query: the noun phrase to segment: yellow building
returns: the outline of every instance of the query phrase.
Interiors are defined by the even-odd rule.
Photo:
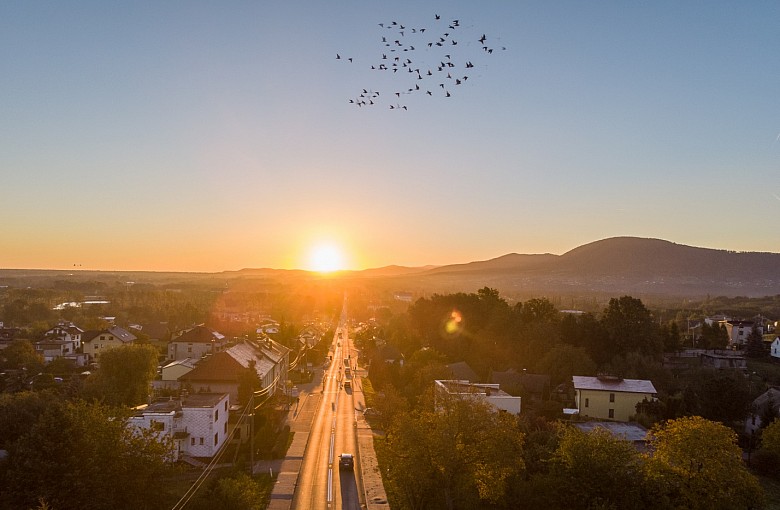
[[[645,399],[653,400],[657,394],[652,382],[645,380],[623,379],[618,377],[610,376],[589,377],[585,376],[572,376],[575,392],[575,402],[580,416],[593,418],[627,422],[631,416],[636,415],[636,405]]]
[[[136,338],[135,336],[122,328],[115,326],[104,330],[96,331],[86,331],[82,336],[82,341],[83,351],[87,356],[90,361],[97,361],[102,353],[109,349],[132,343]]]

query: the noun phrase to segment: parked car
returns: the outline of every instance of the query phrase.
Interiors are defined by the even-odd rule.
[[[354,459],[352,454],[348,453],[342,453],[339,457],[339,465],[340,469],[345,469],[352,470],[354,467]]]

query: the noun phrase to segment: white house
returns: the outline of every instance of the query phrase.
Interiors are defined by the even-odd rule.
[[[775,358],[780,358],[780,336],[777,336],[772,342],[770,348],[770,355]]]
[[[459,398],[466,398],[485,401],[494,407],[499,410],[508,412],[512,414],[520,414],[521,410],[521,397],[514,397],[499,389],[499,384],[494,384],[472,383],[467,380],[435,380],[435,388],[438,395],[447,395]]]
[[[201,393],[185,397],[180,400],[168,400],[156,402],[137,410],[129,420],[129,426],[154,430],[160,438],[164,438],[173,442],[174,448],[171,460],[176,461],[182,454],[194,457],[212,458],[224,444],[228,436],[228,422],[229,398],[227,394]]]
[[[752,333],[753,329],[758,329],[759,333],[763,333],[763,327],[754,323],[753,321],[733,320],[721,321],[721,325],[725,326],[729,336],[729,345],[742,346],[746,344],[748,336]]]
[[[73,324],[74,323],[61,321],[55,326],[45,332],[44,335],[44,340],[62,340],[68,342],[73,342],[75,351],[81,349],[82,343],[82,336],[85,331]]]

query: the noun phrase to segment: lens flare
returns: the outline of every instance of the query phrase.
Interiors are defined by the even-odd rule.
[[[462,332],[464,327],[462,314],[457,310],[453,310],[448,318],[444,321],[444,332],[446,336],[457,336]]]

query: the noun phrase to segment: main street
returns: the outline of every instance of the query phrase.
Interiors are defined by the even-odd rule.
[[[352,385],[352,377],[345,377],[345,368],[355,369],[355,363],[346,320],[346,305],[335,332],[330,351],[332,360],[325,370],[322,382],[322,397],[314,418],[291,507],[295,509],[361,509],[359,463],[355,425],[355,409],[351,389],[344,389],[344,383],[349,380]],[[349,469],[339,469],[339,456],[342,452],[354,455],[355,465]]]

